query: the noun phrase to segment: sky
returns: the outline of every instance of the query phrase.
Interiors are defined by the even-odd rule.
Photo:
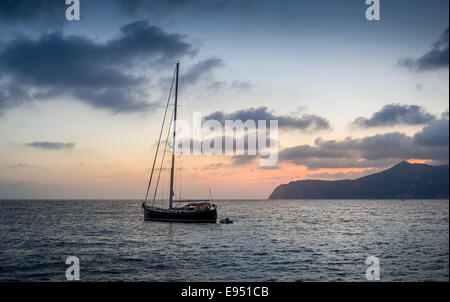
[[[352,179],[383,170],[403,160],[436,165],[448,164],[449,152],[448,107],[449,89],[448,0],[380,0],[380,21],[367,21],[365,0],[278,1],[252,0],[80,0],[80,21],[67,21],[64,14],[68,6],[63,0],[7,0],[0,2],[0,199],[144,199],[175,63],[180,62],[182,83],[179,98],[179,118],[190,120],[193,112],[200,112],[203,117],[222,117],[247,120],[274,119],[279,121],[278,148],[278,164],[272,167],[259,167],[258,156],[177,156],[175,195],[187,198],[207,198],[210,186],[213,199],[265,199],[277,185],[303,179]],[[160,187],[161,197],[168,197],[168,183],[163,180]],[[164,168],[161,178],[168,179],[168,170]]]

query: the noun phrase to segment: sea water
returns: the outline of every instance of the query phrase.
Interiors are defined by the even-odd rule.
[[[0,281],[66,281],[67,257],[74,256],[79,259],[80,281],[366,281],[367,257],[374,256],[379,259],[380,281],[449,281],[449,200],[217,200],[219,218],[230,217],[234,224],[193,224],[144,221],[140,200],[1,200],[0,205]]]

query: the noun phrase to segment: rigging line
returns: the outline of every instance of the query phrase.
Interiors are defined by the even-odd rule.
[[[190,104],[188,98],[187,89],[184,83],[184,79],[181,70],[179,76],[181,83],[181,87],[185,97],[185,102],[187,105],[188,109],[192,116],[193,113],[191,109]]]
[[[168,128],[168,130],[166,138],[166,143],[165,145],[163,154],[160,167],[157,181],[153,199],[152,204],[154,203],[156,196],[159,183],[162,169],[167,148],[167,146],[169,143],[169,138],[172,122],[171,122]],[[175,108],[174,109],[172,112],[171,121],[172,119],[174,114]]]
[[[179,198],[181,201],[182,188],[181,181],[182,165],[182,158],[181,154],[179,154],[178,159],[179,163],[180,162],[178,171],[179,175]]]
[[[209,184],[208,182],[208,186],[210,195],[210,199],[212,202],[213,199],[211,189]]]
[[[162,168],[163,170],[164,161],[168,143],[169,142],[168,139],[169,137],[172,123],[171,123],[168,129],[168,132],[166,138],[166,143],[165,145],[163,154],[159,170],[158,177],[154,193],[152,204],[152,206],[156,198],[157,193],[160,180],[161,176]],[[173,113],[172,111],[172,115],[171,120],[173,117]]]
[[[210,198],[211,202],[213,200],[212,195],[211,189],[208,178],[206,177],[205,176],[206,179],[209,191]]]
[[[157,157],[161,140],[162,135],[166,117],[169,104],[173,86],[174,81],[175,77],[175,73],[174,72],[168,98],[166,105],[163,121],[160,133],[156,151],[155,156],[153,163],[150,177],[146,193],[144,202],[148,201],[147,200],[148,194],[150,188],[154,170],[157,159]]]

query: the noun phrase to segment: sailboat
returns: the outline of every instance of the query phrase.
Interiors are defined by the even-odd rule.
[[[217,206],[213,203],[211,199],[207,200],[174,200],[174,177],[175,157],[176,135],[176,127],[178,100],[179,68],[180,64],[178,61],[176,65],[174,77],[171,85],[163,121],[154,159],[146,194],[145,199],[142,205],[144,212],[144,219],[147,220],[171,222],[186,222],[213,223],[217,223]],[[174,79],[175,79],[175,93],[173,115],[173,136],[172,153],[170,175],[169,204],[168,208],[159,207],[153,206],[155,199],[161,173],[162,165],[161,164],[154,192],[153,202],[149,204],[148,195],[154,173],[161,142],[161,138],[170,102]],[[163,159],[166,152],[167,140],[163,152]],[[170,129],[169,125],[169,131],[166,138],[169,138]],[[180,206],[173,206],[175,202]]]

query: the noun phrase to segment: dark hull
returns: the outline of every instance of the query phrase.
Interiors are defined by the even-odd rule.
[[[217,209],[201,210],[202,211],[194,210],[172,209],[166,209],[144,206],[144,216],[145,220],[159,221],[176,222],[186,222],[209,223],[217,223]]]

